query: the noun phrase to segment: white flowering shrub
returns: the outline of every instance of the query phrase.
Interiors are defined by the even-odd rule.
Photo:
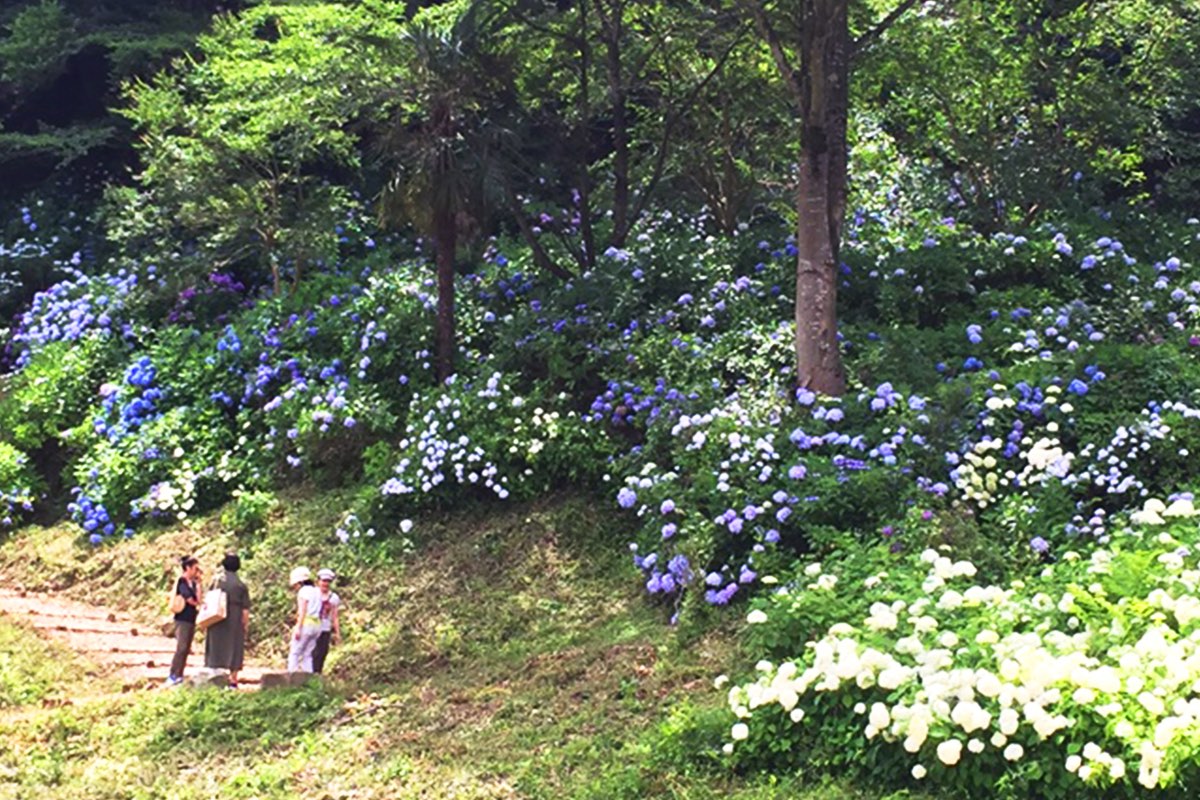
[[[1200,534],[1191,500],[1181,497],[1169,503],[1148,500],[1137,523],[1114,534],[1110,545],[1085,557],[1069,552],[1034,576],[1002,586],[983,583],[974,564],[933,548],[916,555],[854,554],[837,564],[809,564],[775,594],[757,601],[749,614],[752,645],[767,657],[756,666],[757,677],[732,687],[727,695],[733,716],[726,750],[741,764],[784,769],[804,764],[863,773],[898,784],[931,783],[980,796],[1069,798],[1083,796],[1193,796],[1200,773]]]
[[[407,507],[433,506],[475,497],[522,499],[554,489],[561,475],[583,480],[603,469],[606,462],[603,436],[582,424],[577,413],[550,408],[553,398],[535,399],[517,391],[503,374],[496,373],[476,383],[454,381],[441,392],[414,396],[402,439],[398,444],[390,475],[377,487],[385,502],[395,500]]]

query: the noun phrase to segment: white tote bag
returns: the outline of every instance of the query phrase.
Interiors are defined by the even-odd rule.
[[[196,622],[196,629],[202,631],[213,625],[225,620],[227,615],[227,595],[223,588],[215,585],[206,592],[199,610]]]

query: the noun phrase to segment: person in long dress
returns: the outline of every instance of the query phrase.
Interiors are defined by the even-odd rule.
[[[208,628],[205,647],[205,666],[211,669],[223,669],[229,672],[229,686],[236,689],[238,685],[238,674],[244,664],[245,642],[250,620],[251,601],[248,589],[237,575],[241,565],[240,558],[235,554],[227,554],[222,561],[223,574],[213,584],[225,591],[227,600],[227,612],[224,620]]]

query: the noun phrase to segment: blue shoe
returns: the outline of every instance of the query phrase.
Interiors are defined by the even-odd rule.
[[[166,686],[178,686],[183,683],[183,678],[178,676],[173,675],[169,675],[166,681]]]

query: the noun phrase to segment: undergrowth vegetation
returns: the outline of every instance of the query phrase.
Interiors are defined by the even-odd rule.
[[[64,649],[45,644],[28,629],[6,618],[0,618],[0,714],[5,709],[60,699],[66,694],[64,684],[70,684],[82,678],[83,667]]]
[[[296,558],[317,558],[402,605],[478,593],[473,571],[449,566],[426,585],[387,571],[411,552],[433,559],[456,533],[439,519],[452,508],[498,509],[570,486],[590,509],[573,525],[593,532],[608,590],[529,601],[529,630],[577,647],[568,629],[535,622],[569,602],[593,608],[621,595],[612,585],[642,586],[655,618],[699,630],[748,598],[766,610],[777,639],[751,638],[744,663],[769,658],[764,677],[738,691],[732,754],[715,755],[730,727],[698,712],[690,736],[707,741],[712,763],[768,770],[844,771],[851,760],[899,787],[920,780],[957,792],[1075,792],[1079,787],[1190,786],[1191,714],[1176,682],[1159,680],[1165,661],[1120,662],[1119,649],[1176,651],[1191,629],[1159,626],[1156,609],[1187,586],[1171,559],[1145,558],[1141,588],[1119,591],[1076,572],[1109,556],[1124,565],[1162,519],[1175,520],[1173,547],[1193,544],[1191,455],[1200,445],[1198,223],[1085,217],[1016,234],[985,234],[954,220],[895,210],[858,219],[845,257],[842,344],[852,378],[845,398],[792,388],[788,275],[795,257],[789,237],[770,220],[723,238],[706,233],[705,220],[662,213],[627,250],[610,250],[594,269],[560,286],[532,272],[530,251],[502,238],[459,281],[462,351],[455,377],[438,383],[428,350],[434,302],[424,263],[387,246],[347,240],[340,264],[283,296],[258,296],[220,272],[179,291],[149,268],[100,278],[81,275],[36,298],[13,338],[20,351],[0,404],[15,436],[0,454],[11,523],[62,503],[93,550],[72,555],[76,581],[117,556],[116,540],[169,537],[172,525],[200,518],[210,537],[202,553],[242,547],[251,580],[273,587]],[[374,617],[346,647],[364,681],[462,660],[529,656],[512,620],[443,618]],[[979,614],[937,605],[923,567],[948,560],[979,586],[956,589]],[[1005,673],[1020,648],[1073,666],[1039,671],[1036,686]],[[536,555],[500,538],[476,556],[512,566]],[[922,633],[888,639],[870,619],[916,619]],[[781,682],[791,681],[781,719],[766,723],[756,708],[776,702]],[[1073,670],[1118,670],[1106,695]],[[161,567],[127,558],[137,581],[162,583]],[[270,590],[262,607],[268,619],[283,618],[288,598]],[[312,508],[300,487],[339,487]],[[1101,632],[1102,616],[1119,613],[1141,620]],[[288,545],[261,533],[283,521],[293,530]],[[978,694],[998,676],[1012,684],[1009,694]],[[835,659],[873,664],[862,678]],[[827,603],[867,580],[872,591]],[[845,569],[807,574],[813,559]],[[864,739],[855,707],[873,714]],[[267,633],[263,653],[280,647]]]
[[[175,800],[221,796],[276,799],[304,797],[624,798],[667,797],[764,800],[871,797],[846,783],[734,775],[721,766],[720,740],[726,727],[719,694],[702,691],[736,645],[725,630],[664,637],[663,616],[639,603],[618,569],[619,554],[596,537],[607,515],[584,497],[561,497],[552,501],[422,519],[420,552],[405,553],[382,542],[356,543],[337,554],[348,641],[333,650],[327,686],[251,693],[211,690],[113,694],[72,674],[55,677],[56,693],[72,703],[46,709],[30,694],[0,715],[0,792],[61,798],[160,797]],[[0,548],[4,578],[32,586],[72,581],[72,592],[121,594],[143,613],[161,613],[161,585],[172,553],[190,548],[216,559],[224,544],[206,516],[190,523],[96,549],[72,543],[68,529],[22,531]],[[276,660],[288,608],[284,568],[335,546],[327,526],[336,495],[285,496],[264,530],[242,540],[251,554],[244,572],[256,600],[251,629],[258,656]],[[39,639],[14,639],[23,662],[39,663],[46,658]],[[130,576],[121,588],[105,590],[101,576],[117,571]],[[152,565],[155,574],[136,575],[132,564]]]
[[[929,792],[948,798],[1194,797],[1200,790],[1200,573],[1195,458],[1200,449],[1199,49],[1196,4],[1124,0],[765,2],[279,2],[240,0],[105,4],[20,0],[0,11],[0,575],[7,584],[72,595],[158,621],[181,554],[196,554],[210,574],[224,552],[239,550],[254,600],[249,644],[256,659],[281,661],[293,602],[285,578],[297,564],[336,569],[346,640],[331,655],[329,685],[277,693],[181,693],[126,697],[20,627],[0,619],[0,796],[86,797],[874,798]]]

